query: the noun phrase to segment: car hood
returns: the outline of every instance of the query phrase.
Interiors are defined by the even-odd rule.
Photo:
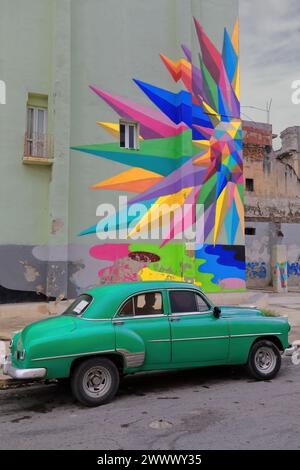
[[[76,325],[75,318],[71,316],[67,315],[61,315],[39,321],[31,324],[24,328],[21,334],[21,340],[24,345],[34,339],[43,338],[43,339],[48,338],[54,337],[54,336],[67,334],[75,329],[76,329]]]
[[[222,317],[227,317],[225,318],[232,317],[240,316],[245,317],[261,317],[265,315],[259,310],[258,309],[249,307],[249,308],[245,307],[233,306],[221,306],[221,313]]]

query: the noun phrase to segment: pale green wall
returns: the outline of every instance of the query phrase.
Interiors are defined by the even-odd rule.
[[[108,142],[113,140],[95,121],[118,121],[118,116],[88,88],[93,84],[108,91],[154,107],[134,83],[132,77],[177,92],[183,87],[174,83],[159,56],[161,52],[176,61],[183,56],[180,45],[184,43],[198,54],[199,50],[192,17],[197,17],[217,46],[221,48],[224,24],[231,32],[238,13],[236,0],[0,0],[0,79],[7,83],[7,104],[0,106],[0,228],[0,288],[38,292],[41,285],[53,295],[74,295],[74,292],[98,282],[97,274],[102,263],[89,256],[88,248],[98,242],[96,235],[78,238],[78,232],[96,223],[96,208],[100,202],[115,202],[119,193],[110,191],[91,191],[89,186],[126,169],[123,165],[70,150],[70,146]],[[49,133],[54,135],[54,167],[22,164],[23,145],[26,122],[26,103],[29,92],[49,95]],[[58,230],[52,231],[52,221],[58,221]],[[82,264],[84,269],[77,268]]]
[[[0,192],[0,215],[1,219],[0,244],[35,244],[46,243],[48,238],[48,194],[51,172],[51,168],[35,166],[22,165],[23,146],[26,118],[26,107],[28,92],[34,92],[48,95],[51,85],[51,81],[49,53],[51,45],[52,26],[50,12],[50,0],[0,0],[0,78],[6,82],[7,93],[6,104],[0,106],[0,173],[1,177]]]

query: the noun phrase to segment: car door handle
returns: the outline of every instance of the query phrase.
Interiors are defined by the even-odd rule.
[[[123,325],[124,323],[124,321],[120,320],[115,320],[114,322],[113,320],[113,325]]]
[[[172,322],[177,322],[181,320],[181,318],[179,317],[171,317],[170,320]]]

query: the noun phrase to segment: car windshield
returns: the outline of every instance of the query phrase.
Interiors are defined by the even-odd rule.
[[[91,302],[93,297],[87,294],[82,294],[73,302],[72,303],[63,313],[63,315],[73,315],[78,316],[82,314],[86,309]]]

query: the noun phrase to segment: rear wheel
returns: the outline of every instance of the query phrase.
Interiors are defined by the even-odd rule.
[[[71,386],[73,394],[77,400],[86,406],[98,406],[107,403],[113,399],[119,387],[119,373],[115,364],[109,359],[97,357],[89,359],[78,365],[74,371],[71,378]]]
[[[256,379],[261,380],[269,380],[274,378],[277,374],[280,369],[281,365],[281,355],[279,350],[273,342],[265,340],[261,340],[254,344],[251,349],[247,365],[249,373]]]

